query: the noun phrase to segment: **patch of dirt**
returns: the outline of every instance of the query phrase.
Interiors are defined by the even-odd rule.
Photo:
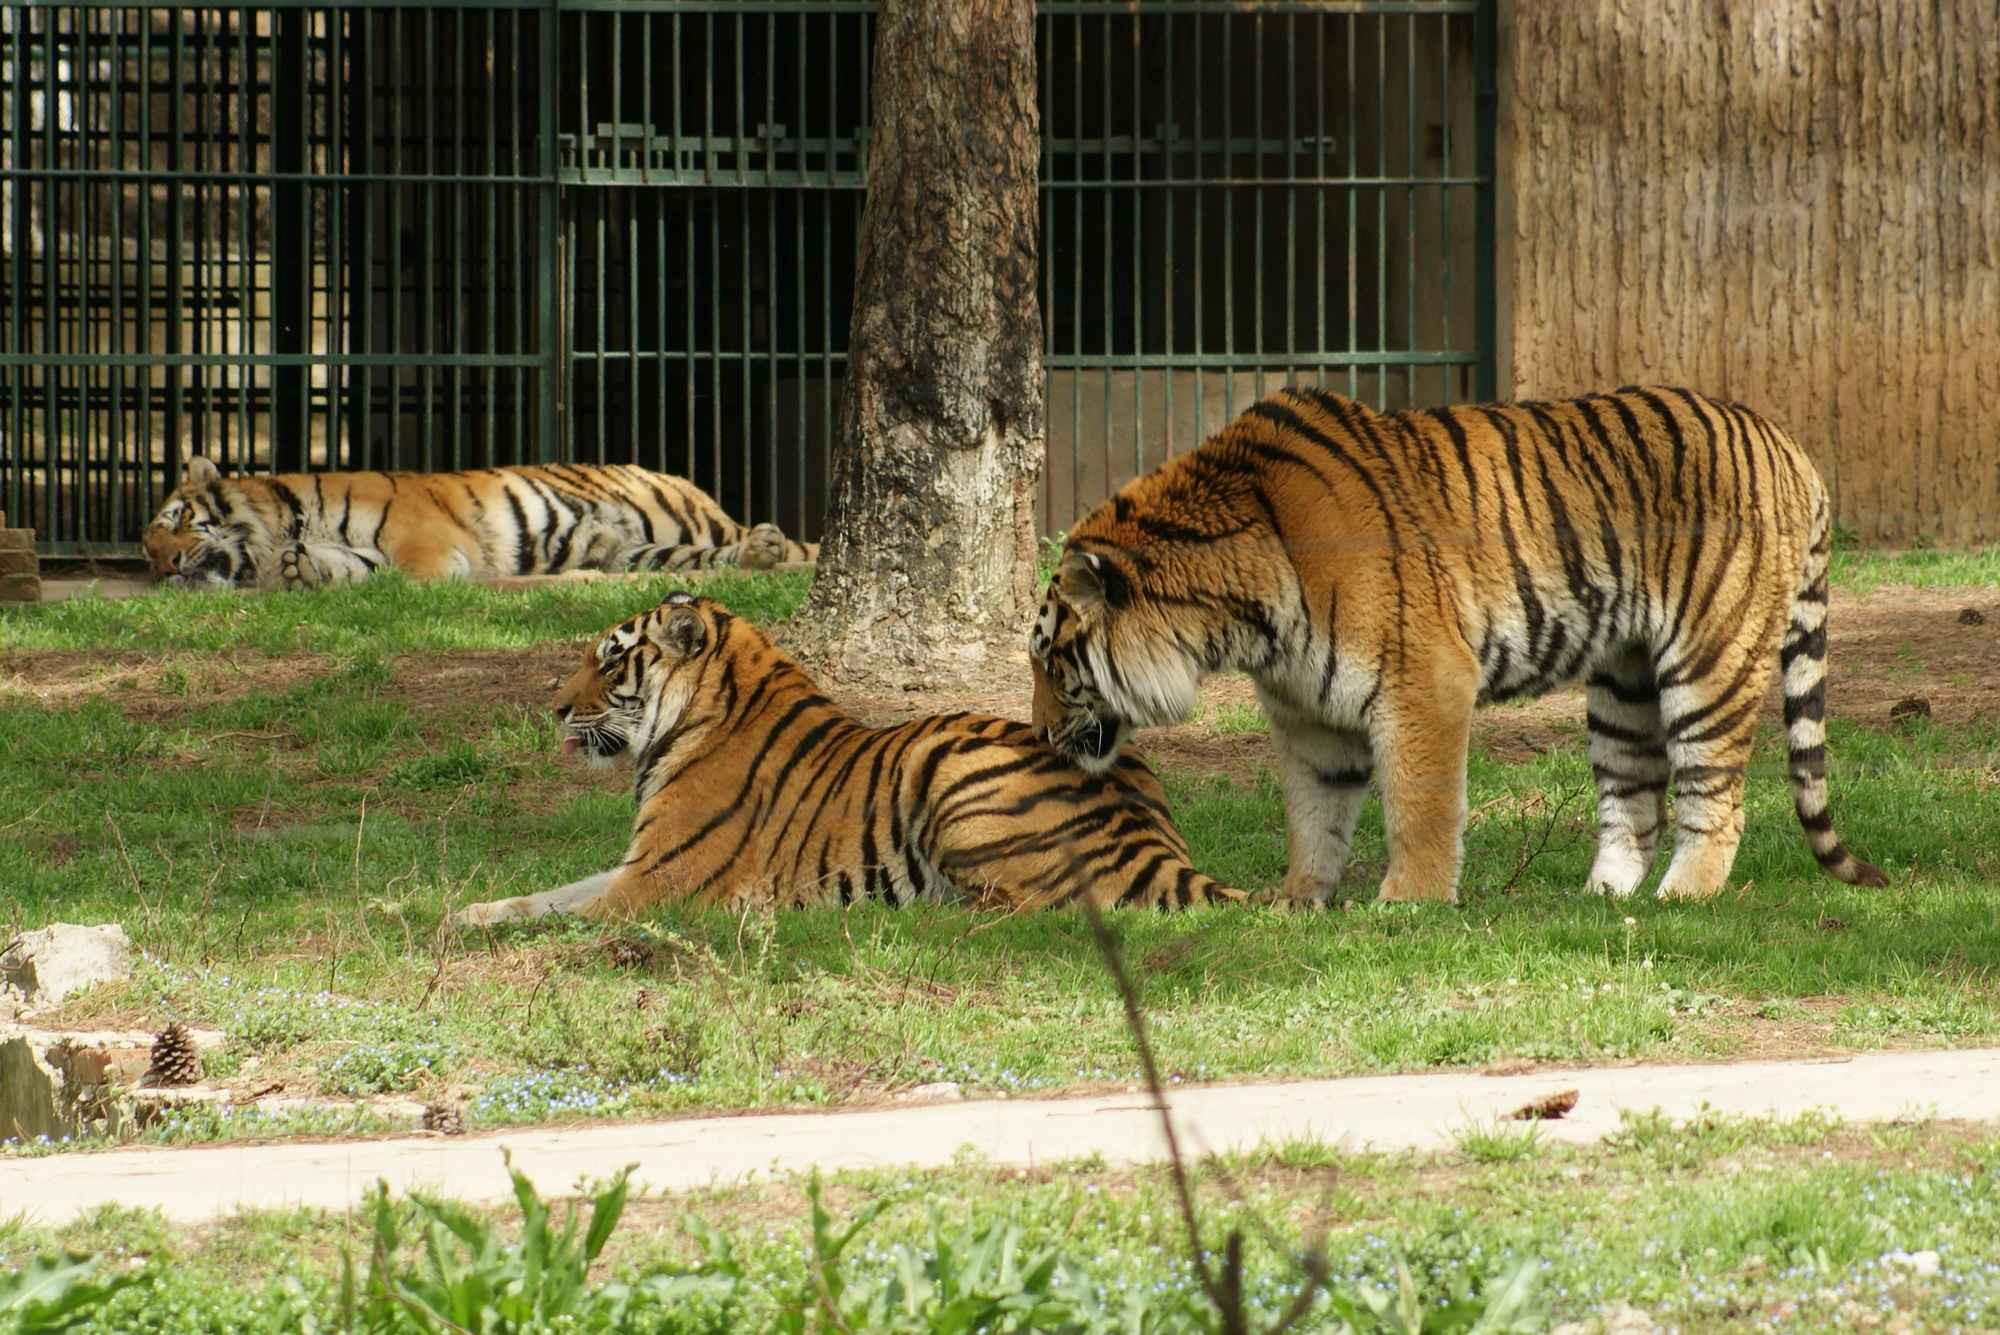
[[[129,651],[14,650],[0,653],[0,703],[13,696],[50,708],[72,707],[94,698],[107,697],[131,720],[158,722],[253,694],[278,692],[331,671],[334,660],[324,655],[303,653],[277,658],[247,651],[223,655],[184,653],[152,655]]]
[[[1915,695],[1928,701],[1933,724],[1950,729],[2000,717],[2000,592],[1892,587],[1857,596],[1835,592],[1830,610],[1829,715],[1888,732],[1893,706]],[[13,651],[0,654],[0,702],[12,697],[53,708],[108,697],[129,717],[160,723],[242,695],[280,691],[334,669],[325,655],[149,655],[137,652]],[[556,687],[575,667],[582,641],[518,651],[470,651],[399,655],[383,694],[438,722],[437,737],[452,735],[466,717],[512,707],[538,714],[549,706]],[[1203,683],[1198,721],[1142,733],[1141,750],[1162,767],[1251,783],[1274,763],[1268,734],[1218,730],[1212,720],[1256,703],[1249,680],[1233,673]],[[894,693],[830,681],[828,693],[859,718],[890,724],[926,714],[969,711],[1026,719],[1030,712],[1030,677],[1024,651],[996,655],[978,675],[957,685]],[[1475,720],[1474,743],[1501,760],[1521,762],[1551,749],[1583,745],[1583,691],[1571,687],[1542,698],[1488,707]],[[616,786],[598,774],[565,768],[563,786],[578,791]],[[1778,724],[1781,702],[1774,682],[1764,708],[1767,724]],[[548,798],[546,781],[535,781],[542,801]]]

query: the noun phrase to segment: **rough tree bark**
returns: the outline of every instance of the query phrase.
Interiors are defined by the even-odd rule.
[[[836,677],[916,683],[963,679],[997,646],[1017,647],[1031,614],[1036,540],[1033,509],[1044,452],[1042,344],[1037,288],[1039,132],[1032,0],[885,0],[879,8],[873,66],[874,102],[847,379],[841,401],[827,530],[812,591],[787,638]]]

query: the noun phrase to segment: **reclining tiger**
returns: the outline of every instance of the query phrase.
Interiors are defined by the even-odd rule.
[[[1885,885],[1884,873],[1843,848],[1827,810],[1824,698],[1830,516],[1827,492],[1805,453],[1779,428],[1746,408],[1681,389],[1631,388],[1564,401],[1452,407],[1384,415],[1340,395],[1300,387],[1260,401],[1200,447],[1131,482],[1072,528],[1031,637],[1038,728],[1083,765],[1112,764],[1131,729],[1184,718],[1204,675],[1233,668],[1250,674],[1270,721],[1289,828],[1288,899],[1325,903],[1339,883],[1370,774],[1379,771],[1389,853],[1382,900],[1454,900],[1463,857],[1468,747],[1474,706],[1584,680],[1599,835],[1589,886],[1622,897],[1651,873],[1673,783],[1678,831],[1660,897],[1707,898],[1727,884],[1742,833],[1745,769],[1771,666],[1779,667],[1795,810],[1819,864],[1848,884]]]
[[[389,566],[416,580],[600,571],[690,570],[734,566],[753,569],[817,560],[817,546],[789,540],[775,524],[740,525],[691,481],[629,465],[532,465],[443,473],[365,471],[223,477],[213,461],[198,455],[185,461],[179,482],[141,537],[155,578],[178,585],[274,589],[310,588],[358,582]]]
[[[1020,911],[1072,904],[1172,908],[1245,898],[1194,869],[1155,775],[1133,755],[1085,773],[1038,739],[1027,724],[979,714],[940,715],[880,728],[845,715],[766,634],[712,600],[677,592],[651,610],[611,627],[591,646],[555,701],[566,754],[581,750],[594,763],[631,762],[637,819],[625,857],[616,868],[550,891],[467,906],[453,920],[470,926],[561,911],[618,920],[662,904],[790,906],[963,900]]]

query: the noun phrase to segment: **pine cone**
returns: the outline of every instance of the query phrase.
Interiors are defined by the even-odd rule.
[[[151,1061],[145,1077],[150,1083],[160,1086],[181,1086],[191,1084],[200,1078],[202,1071],[200,1055],[186,1026],[179,1022],[173,1022],[156,1035],[151,1051]]]
[[[651,946],[643,939],[632,937],[622,937],[611,940],[607,947],[607,956],[612,966],[621,969],[633,969],[642,967],[650,962],[652,954]]]
[[[436,1101],[427,1104],[423,1111],[421,1124],[424,1130],[449,1135],[464,1134],[465,1128],[462,1110],[458,1104]]]

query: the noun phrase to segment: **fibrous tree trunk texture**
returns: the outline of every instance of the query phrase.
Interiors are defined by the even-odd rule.
[[[971,676],[995,648],[1017,649],[1032,611],[1037,486],[1044,452],[1042,337],[1037,289],[1039,124],[1031,0],[885,0],[878,12],[872,79],[874,101],[847,378],[841,402],[827,530],[812,591],[788,638],[835,676],[916,683]]]
[[[1812,454],[1834,492],[1839,524],[1869,540],[1966,542],[2000,536],[2000,4],[1984,0],[1513,0],[1501,9],[1502,274],[1514,393],[1539,398],[1639,381],[1682,383],[1745,402],[1781,422]]]

